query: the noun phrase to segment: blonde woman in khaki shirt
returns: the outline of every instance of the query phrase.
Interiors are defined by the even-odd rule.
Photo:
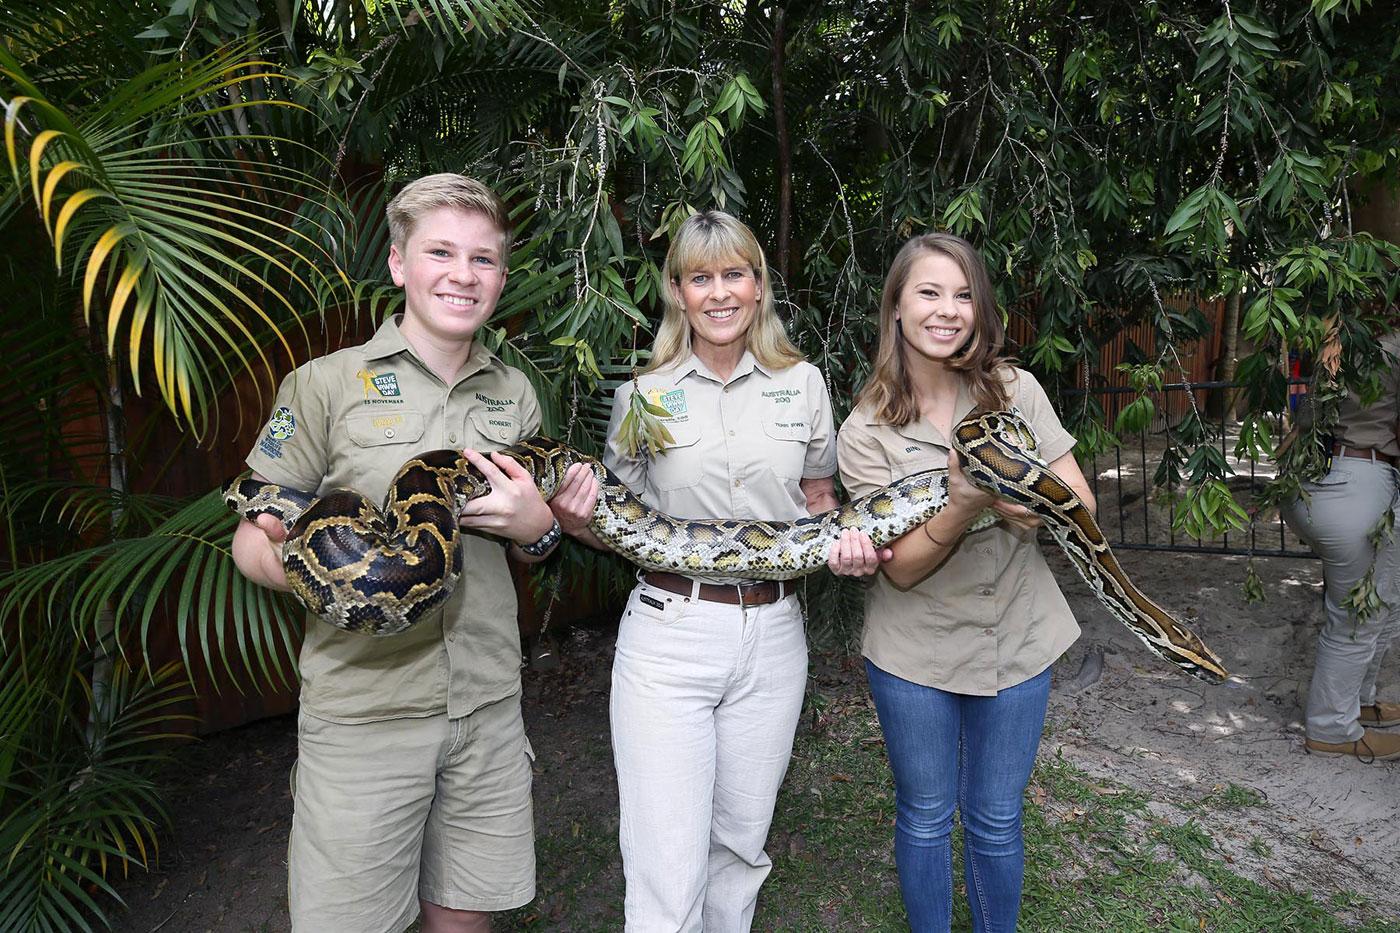
[[[618,633],[610,706],[613,745],[620,795],[620,844],[624,862],[626,927],[630,931],[737,933],[750,929],[760,885],[772,867],[764,848],[778,790],[787,768],[806,683],[807,653],[801,608],[788,584],[734,579],[715,584],[669,573],[645,573],[629,599]],[[634,385],[624,384],[615,397],[604,462],[648,504],[676,517],[791,520],[835,506],[836,455],[830,399],[821,375],[788,340],[773,307],[766,262],[750,229],[723,211],[707,211],[686,219],[674,237],[665,263],[666,307],[649,367],[635,388],[668,411],[669,449],[654,458],[629,455],[618,438]],[[597,545],[586,526],[598,494],[592,475],[576,469],[551,503],[564,530]],[[870,574],[878,563],[868,538],[849,533],[833,547],[828,564],[838,574]]]
[[[885,280],[880,313],[880,343],[873,375],[839,433],[839,455],[843,481],[853,497],[919,470],[947,466],[949,503],[925,525],[896,541],[867,597],[863,652],[896,786],[895,856],[905,908],[914,933],[949,930],[952,909],[951,832],[955,809],[964,828],[966,887],[977,931],[1015,931],[1024,869],[1020,803],[1036,754],[1049,694],[1049,666],[1078,636],[1078,628],[1037,547],[1034,515],[971,487],[948,445],[953,425],[974,408],[1017,408],[1033,427],[1049,466],[1093,508],[1094,501],[1071,451],[1074,445],[1033,376],[1001,360],[1003,330],[985,265],[969,243],[951,235],[929,234],[910,239],[898,253]],[[989,506],[1004,518],[998,525],[970,534],[965,529]]]

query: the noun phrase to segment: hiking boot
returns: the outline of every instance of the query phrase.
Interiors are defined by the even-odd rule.
[[[1377,761],[1387,761],[1400,759],[1400,734],[1384,733],[1367,728],[1362,737],[1356,741],[1340,743],[1328,743],[1310,739],[1305,740],[1305,751],[1310,754],[1329,756],[1352,756],[1367,764]]]
[[[1365,727],[1387,727],[1400,724],[1400,703],[1391,703],[1378,701],[1374,704],[1361,706],[1359,721]]]

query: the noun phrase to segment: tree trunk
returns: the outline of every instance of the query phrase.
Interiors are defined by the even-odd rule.
[[[776,260],[778,273],[786,285],[789,277],[791,240],[792,208],[791,146],[786,118],[783,79],[785,48],[785,7],[780,5],[774,8],[771,54],[773,105],[777,147],[777,167],[779,196],[776,241]]]
[[[1217,377],[1221,382],[1232,382],[1236,377],[1239,353],[1239,329],[1242,291],[1238,283],[1226,297],[1222,326],[1222,341],[1221,362]],[[1237,419],[1236,404],[1240,393],[1235,389],[1225,389],[1224,413],[1225,417],[1233,420]]]
[[[103,719],[109,696],[115,650],[114,638],[116,619],[112,606],[109,602],[101,609],[94,634],[91,707],[88,714],[87,734],[90,743],[100,742],[96,728],[98,721]],[[124,403],[120,369],[116,361],[109,358],[107,365],[107,383],[106,425],[109,486],[113,497],[124,497],[127,492],[127,476],[125,456]],[[116,539],[125,508],[118,503],[111,511],[111,538]],[[102,749],[93,747],[93,753],[98,754]]]

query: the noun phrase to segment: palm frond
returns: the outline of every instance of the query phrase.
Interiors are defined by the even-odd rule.
[[[84,316],[92,322],[99,283],[107,294],[104,329],[108,354],[116,354],[119,338],[139,393],[145,374],[153,376],[165,405],[199,435],[205,431],[222,350],[231,350],[242,369],[258,365],[271,377],[275,367],[262,348],[259,330],[272,334],[291,358],[297,356],[278,323],[298,320],[298,299],[347,284],[324,241],[342,239],[338,230],[314,238],[290,222],[305,199],[335,204],[334,194],[309,174],[253,160],[187,154],[213,142],[237,142],[201,131],[202,121],[214,114],[255,107],[292,105],[277,101],[250,102],[225,93],[241,85],[286,79],[277,69],[247,58],[245,47],[234,46],[196,62],[152,66],[122,85],[89,112],[69,115],[27,78],[13,57],[0,48],[0,71],[17,91],[6,110],[6,148],[16,187],[27,174],[34,203],[53,242],[55,263],[81,275]],[[248,137],[248,142],[295,149],[291,141]],[[254,264],[261,262],[277,276],[261,274]]]
[[[92,640],[106,612],[115,614],[114,639],[118,645],[146,645],[157,609],[164,606],[175,619],[182,656],[188,664],[193,646],[207,665],[221,664],[235,683],[243,679],[235,670],[259,673],[259,683],[285,683],[293,665],[293,633],[300,617],[290,600],[247,581],[233,564],[229,546],[238,519],[225,506],[217,489],[189,502],[145,535],[122,539],[56,556],[42,563],[21,567],[0,576],[0,630],[22,619],[42,618],[48,626],[66,626],[82,639]]]
[[[62,626],[38,630],[0,657],[0,929],[20,931],[90,930],[107,924],[100,898],[120,900],[110,882],[113,870],[152,865],[157,853],[157,827],[167,819],[152,776],[171,738],[167,725],[187,717],[172,710],[187,697],[187,683],[173,664],[154,671],[133,669],[118,659],[103,700],[95,701],[90,685],[77,665],[82,648]],[[91,729],[84,725],[91,710]]]

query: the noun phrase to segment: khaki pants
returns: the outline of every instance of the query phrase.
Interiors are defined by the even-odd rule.
[[[1326,618],[1318,638],[1315,664],[1306,709],[1306,735],[1313,740],[1330,743],[1346,743],[1360,739],[1365,728],[1359,723],[1359,706],[1375,703],[1377,675],[1390,640],[1400,626],[1400,543],[1393,539],[1376,552],[1367,541],[1367,535],[1386,510],[1395,509],[1396,470],[1384,463],[1338,456],[1321,482],[1304,484],[1310,500],[1287,503],[1282,511],[1290,526],[1322,557],[1324,565]],[[1374,580],[1379,596],[1389,606],[1363,623],[1358,623],[1342,605],[1352,588],[1374,563]],[[1395,532],[1400,537],[1400,521]]]
[[[806,685],[807,653],[801,610],[794,595],[769,605],[747,608],[686,598],[642,584],[633,591],[619,628],[610,702],[613,747],[620,794],[620,839],[626,885],[625,910],[628,933],[673,933],[703,930],[707,933],[737,933],[750,929],[760,886],[772,867],[764,849],[779,788],[787,768]]]
[[[449,908],[492,911],[522,906],[534,897],[533,819],[531,802],[532,752],[524,733],[518,693],[455,720],[444,714],[357,724],[332,723],[303,712],[299,720],[298,760],[293,773],[294,812],[289,849],[289,902],[293,929],[299,933],[397,933],[410,925],[419,912],[419,898]]]

